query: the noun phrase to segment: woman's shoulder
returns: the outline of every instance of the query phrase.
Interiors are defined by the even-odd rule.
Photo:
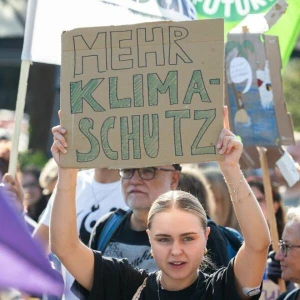
[[[213,299],[217,300],[226,299],[239,299],[235,284],[233,267],[234,263],[234,259],[231,259],[227,267],[223,267],[218,269],[218,270],[211,274],[206,274],[202,272],[199,272],[200,282],[198,286],[196,291],[198,299]]]

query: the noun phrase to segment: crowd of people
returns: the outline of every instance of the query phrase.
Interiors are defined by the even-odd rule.
[[[269,230],[264,185],[261,177],[245,177],[239,165],[239,160],[243,150],[242,142],[228,129],[228,117],[225,115],[225,124],[216,146],[225,159],[213,165],[197,164],[175,164],[114,170],[105,168],[79,170],[60,167],[59,154],[67,152],[66,130],[60,124],[52,129],[54,141],[51,150],[53,155],[42,170],[32,165],[18,170],[16,177],[8,174],[10,143],[6,138],[0,141],[1,188],[5,188],[14,199],[14,208],[23,214],[32,237],[40,242],[53,265],[64,276],[65,290],[62,299],[259,299],[263,288],[262,281],[266,276],[276,283],[280,278],[284,280],[287,291],[281,294],[278,299],[300,299],[300,182],[292,187],[272,183],[272,194],[278,234],[280,238],[278,252],[273,251]],[[234,234],[241,243],[234,250],[224,232],[224,228]],[[300,162],[299,155],[300,141],[296,138],[296,146],[287,147],[296,162]],[[23,295],[23,300],[32,297],[40,299],[59,299],[50,295]],[[0,295],[0,299],[19,299],[7,290]]]

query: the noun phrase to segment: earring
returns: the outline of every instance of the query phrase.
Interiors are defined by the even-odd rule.
[[[206,255],[208,251],[206,247],[205,247],[204,251],[204,255]]]
[[[153,258],[153,256],[154,258],[153,253],[151,248],[150,253],[151,257]]]

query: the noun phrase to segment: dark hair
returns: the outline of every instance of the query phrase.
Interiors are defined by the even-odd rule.
[[[39,183],[40,169],[34,166],[28,165],[22,169],[22,176],[27,175],[31,176],[30,175],[34,177],[39,188],[41,192],[41,196],[37,202],[33,204],[27,206],[26,208],[28,216],[32,218],[33,220],[38,222],[39,217],[44,210],[46,206],[48,201],[48,197],[42,195],[42,189]]]
[[[29,166],[25,166],[21,171],[23,175],[25,175],[29,174],[34,176],[38,183],[39,183],[39,179],[41,171],[38,167],[31,165],[27,165]]]
[[[277,212],[275,214],[277,229],[279,237],[281,237],[283,232],[284,227],[286,222],[285,217],[285,210],[282,203],[282,199],[280,194],[278,188],[275,183],[271,183],[271,188],[272,192],[273,202],[277,202],[279,205]],[[258,179],[254,180],[251,180],[247,182],[252,187],[256,187],[261,193],[265,195],[264,185],[263,184],[262,180]]]
[[[1,157],[0,158],[0,180],[4,174],[8,172],[8,161],[5,159]]]
[[[214,207],[213,196],[212,192],[209,187],[209,184],[204,176],[198,168],[194,167],[184,166],[181,173],[180,178],[177,189],[190,193],[197,198],[200,202],[204,209],[211,218],[214,218]]]
[[[215,198],[216,203],[218,208],[215,214],[215,220],[218,225],[220,225],[233,228],[240,232],[241,230],[235,214],[234,209],[232,205],[231,198],[227,185],[225,181],[222,173],[219,168],[214,167],[210,167],[202,170],[203,174],[209,183],[210,187]]]

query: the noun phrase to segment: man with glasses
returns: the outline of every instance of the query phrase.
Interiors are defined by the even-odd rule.
[[[274,258],[280,262],[282,272],[280,277],[286,281],[290,281],[294,283],[299,286],[300,284],[300,206],[297,207],[289,208],[287,214],[287,222],[285,226],[283,231],[282,238],[279,243],[279,248]],[[295,299],[300,300],[300,289],[298,288],[291,291],[286,292],[279,296],[278,300],[282,300],[283,299],[288,300]]]
[[[148,213],[153,202],[162,194],[168,191],[176,189],[179,182],[181,167],[177,164],[154,167],[123,169],[119,170],[123,194],[125,202],[131,209],[125,216],[121,225],[117,228],[103,252],[105,256],[117,258],[127,258],[131,264],[139,268],[145,269],[149,271],[155,271],[157,267],[151,255],[151,250],[146,230]],[[108,214],[98,221],[91,236],[90,245],[92,249],[98,249],[97,242],[105,224],[112,215]]]

